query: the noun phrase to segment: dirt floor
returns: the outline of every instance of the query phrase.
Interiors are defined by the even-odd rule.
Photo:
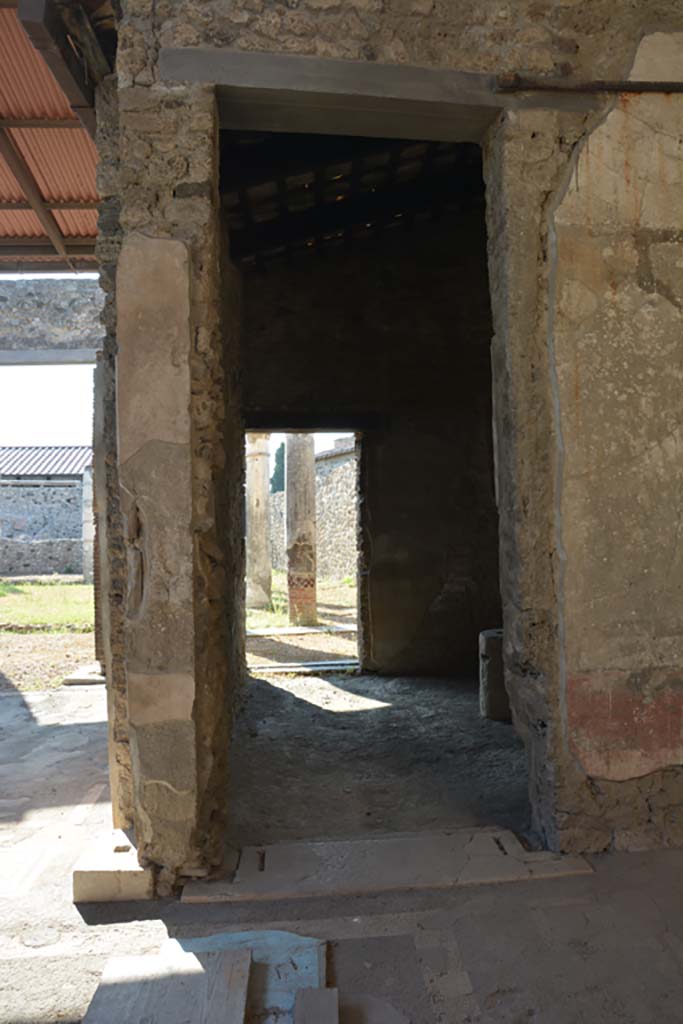
[[[232,749],[233,763],[229,838],[256,845],[282,839],[321,838],[475,825],[500,825],[522,833],[528,825],[526,764],[523,747],[511,725],[487,721],[479,717],[477,683],[470,679],[436,679],[347,674],[299,677],[263,676],[255,670],[248,683]]]
[[[358,654],[357,637],[355,633],[331,633],[321,632],[308,634],[264,637],[247,636],[247,664],[249,668],[255,670],[259,667],[289,663],[324,661],[342,659],[356,659]]]
[[[328,984],[340,987],[343,1024],[616,1024],[680,1024],[683,1001],[683,850],[590,857],[594,875],[433,891],[423,890],[365,897],[195,906],[168,901],[73,906],[70,893],[70,872],[85,843],[111,826],[107,779],[105,692],[98,686],[26,694],[0,693],[0,1024],[80,1024],[109,956],[156,953],[170,937],[179,939],[255,929],[283,929],[327,940]]]
[[[0,631],[0,690],[40,690],[61,685],[63,678],[82,665],[91,663],[95,660],[94,633],[66,633],[36,632],[24,633]]]

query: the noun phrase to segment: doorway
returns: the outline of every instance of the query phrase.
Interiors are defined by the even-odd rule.
[[[490,363],[491,317],[486,258],[485,199],[479,146],[459,143],[293,134],[225,132],[222,147],[222,188],[231,255],[243,273],[242,399],[245,427],[254,431],[334,429],[341,422],[364,437],[358,463],[359,555],[358,625],[360,670],[356,673],[319,672],[315,686],[304,676],[252,672],[231,752],[234,768],[229,798],[230,838],[239,843],[488,825],[524,830],[528,814],[524,749],[509,723],[491,722],[478,715],[478,633],[502,625],[498,572],[498,520],[494,494]]]

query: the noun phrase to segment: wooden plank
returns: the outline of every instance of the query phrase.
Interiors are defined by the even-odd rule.
[[[249,949],[212,953],[195,953],[176,952],[171,955],[113,957],[107,962],[99,985],[82,1024],[183,1024],[190,1019],[195,1024],[243,1024],[245,1011],[251,956]]]
[[[339,1018],[339,1003],[338,990],[331,988],[310,988],[298,990],[296,998],[294,1024],[338,1024]]]

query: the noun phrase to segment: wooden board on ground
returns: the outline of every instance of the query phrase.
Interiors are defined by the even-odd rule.
[[[295,1024],[338,1024],[339,1018],[339,1002],[337,989],[316,988],[300,989],[297,994],[295,1006]]]
[[[107,962],[99,985],[82,1024],[180,1024],[190,1020],[195,1024],[243,1024],[244,1020],[251,957],[250,950],[241,949],[222,952],[193,954],[178,951],[170,955],[113,957]]]
[[[262,931],[224,932],[196,938],[170,939],[162,946],[161,953],[170,956],[185,952],[202,953],[242,949],[248,949],[251,954],[251,966],[247,1004],[247,1019],[262,1024],[293,1024],[295,999],[299,989],[324,987],[326,983],[326,944],[324,940],[278,930]]]

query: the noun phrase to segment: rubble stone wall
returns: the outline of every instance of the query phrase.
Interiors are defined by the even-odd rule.
[[[0,538],[0,575],[5,577],[33,575],[68,574],[78,574],[82,573],[83,557],[83,547],[81,539],[44,539],[28,541],[13,539]]]
[[[51,348],[63,349],[102,348],[104,329],[100,320],[104,297],[98,281],[86,278],[57,280],[45,278],[14,281],[0,279],[0,350],[27,350]]]
[[[22,541],[66,538],[80,538],[82,534],[82,485],[80,480],[61,485],[0,483],[0,537],[17,539]]]

